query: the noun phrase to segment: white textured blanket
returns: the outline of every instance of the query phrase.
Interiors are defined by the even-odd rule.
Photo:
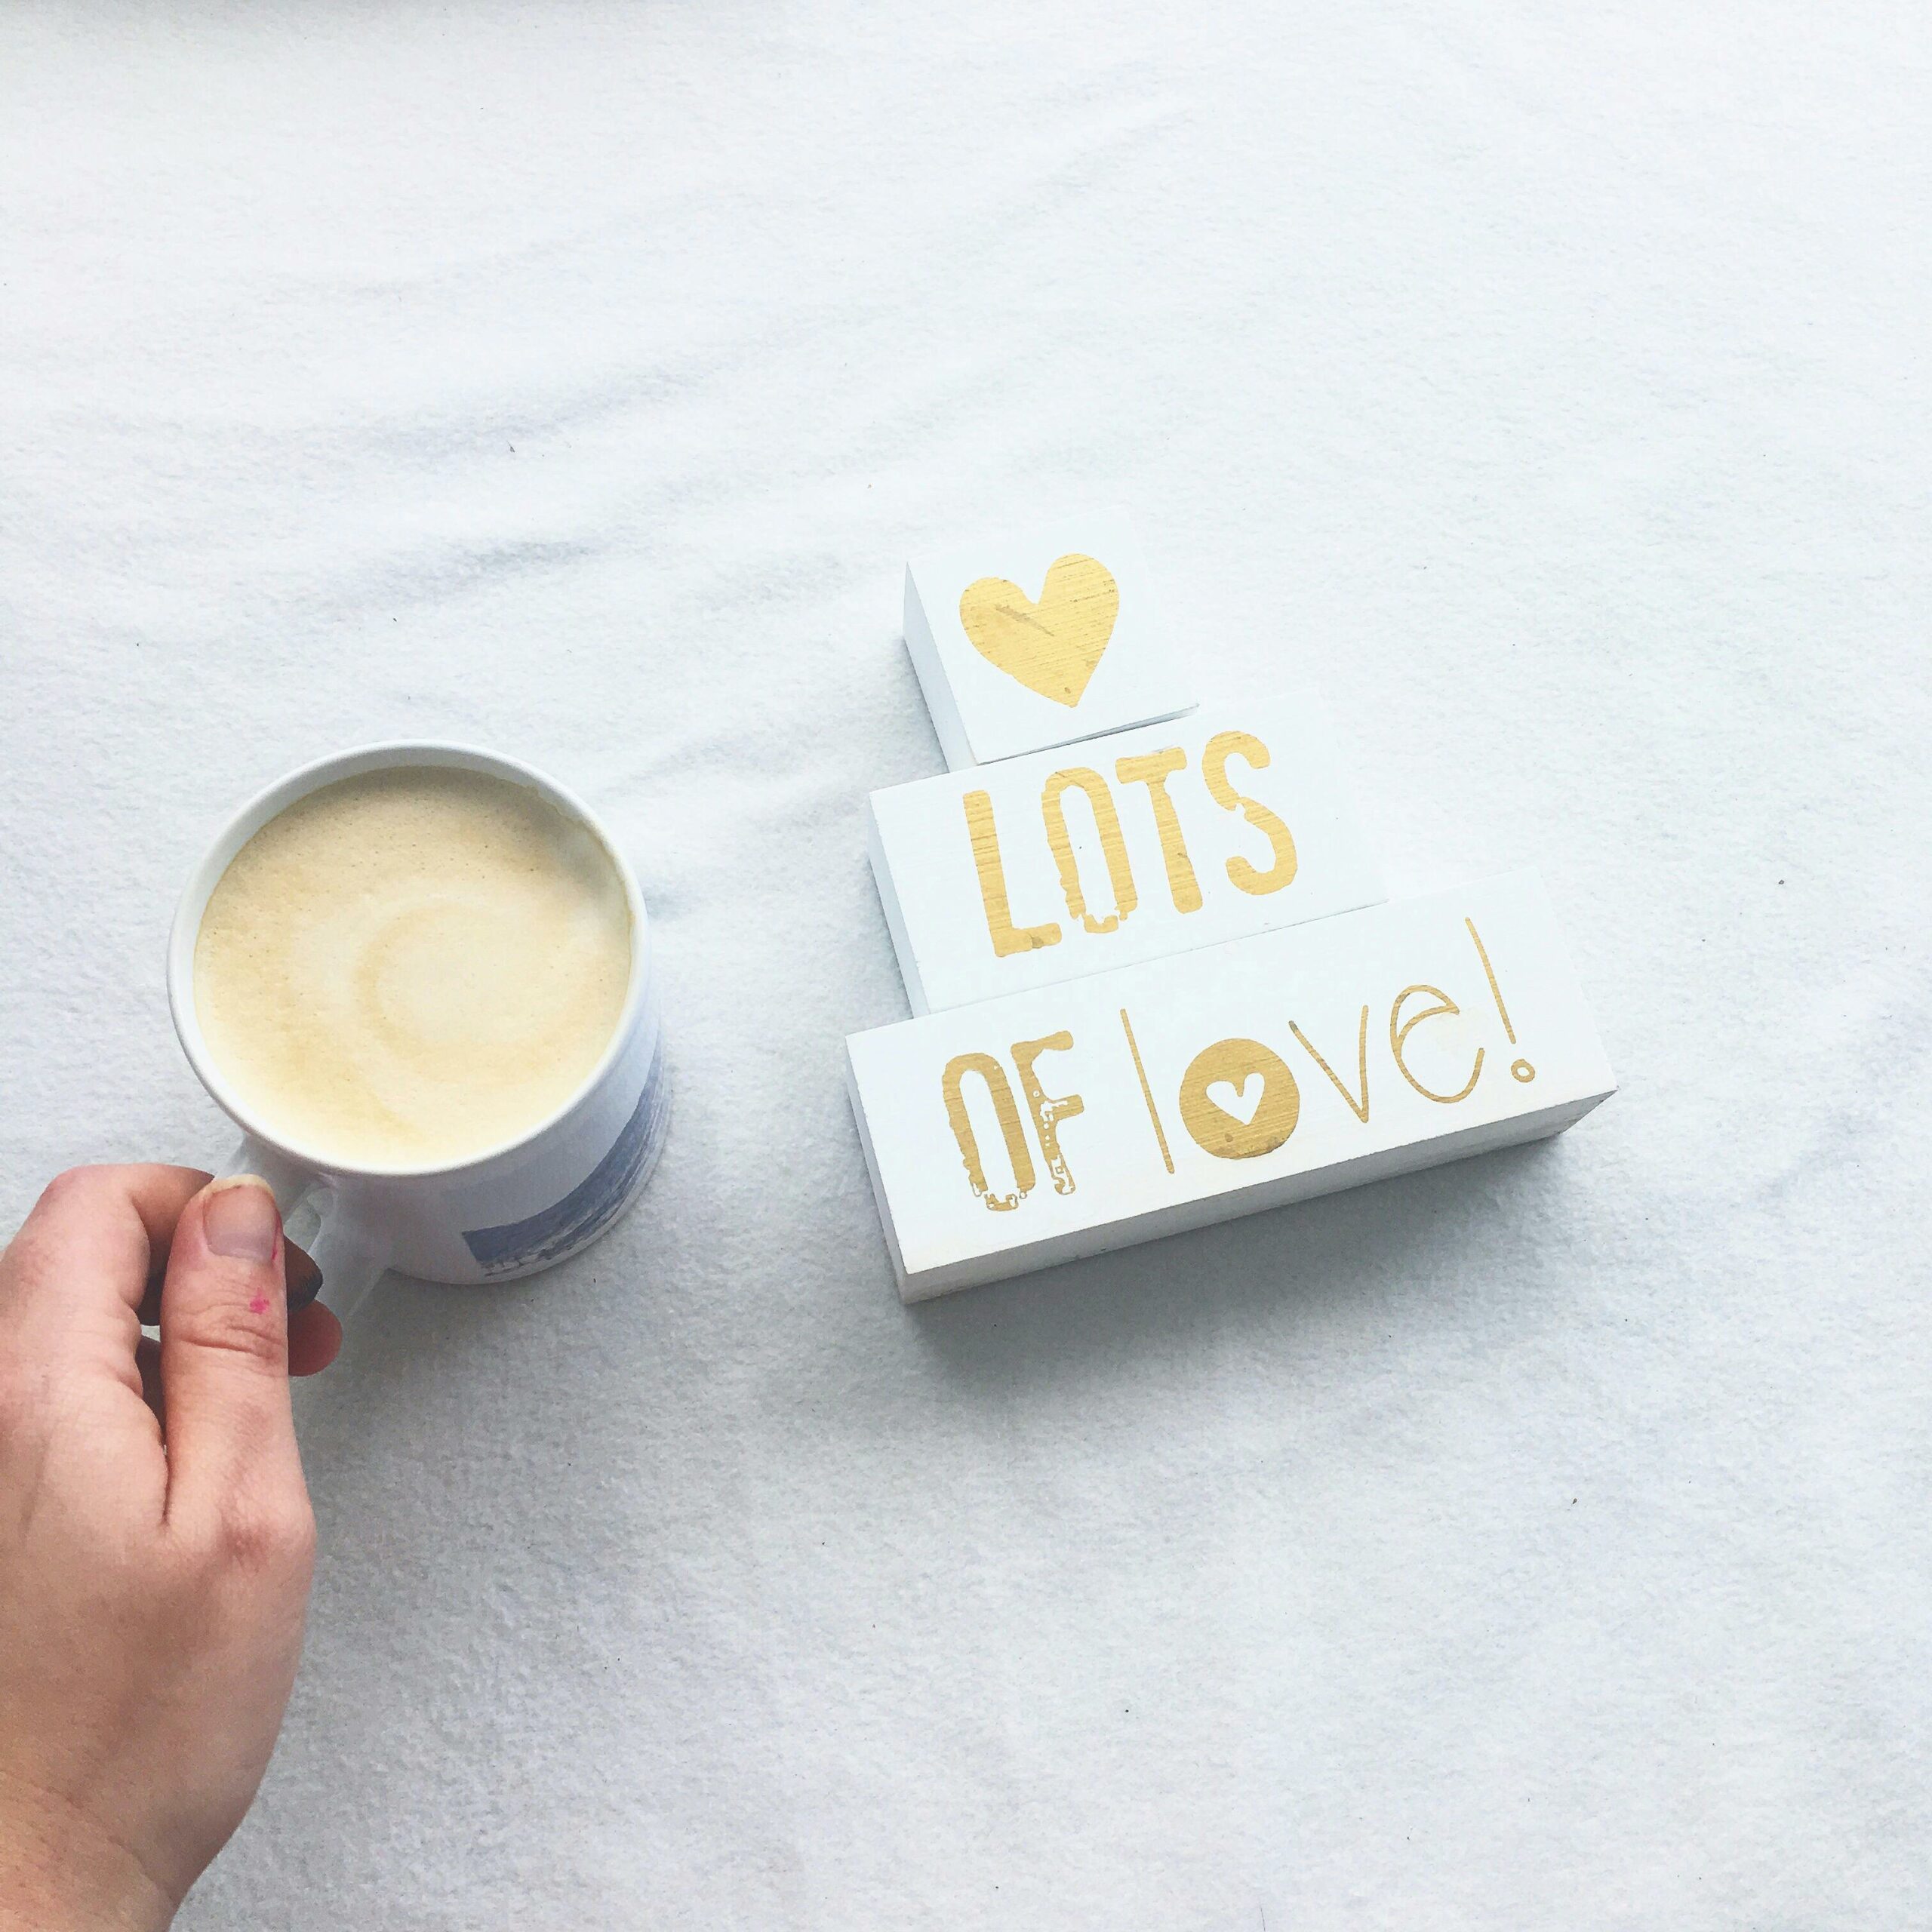
[[[390,1284],[302,1417],[325,1544],[306,1666],[262,1803],[183,1917],[191,1928],[916,1928],[1906,1926],[1930,1897],[1926,1038],[1932,721],[1927,10],[1890,5],[1306,5],[298,6],[9,10],[0,21],[0,1226],[58,1166],[88,1157],[219,1158],[227,1138],[171,1040],[160,969],[171,899],[200,843],[240,795],[309,754],[408,732],[485,741],[555,769],[623,829],[654,905],[679,1093],[669,1150],[643,1207],[594,1254],[526,1287],[472,1294]],[[1624,1091],[1570,1137],[905,1312],[896,1301],[839,1075],[841,1035],[906,1010],[863,851],[863,793],[939,763],[898,632],[903,559],[965,529],[1066,497],[1124,503],[1217,691],[1320,689],[1338,718],[1395,891],[1536,865],[1561,910]]]

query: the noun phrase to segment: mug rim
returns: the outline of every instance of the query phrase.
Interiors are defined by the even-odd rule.
[[[481,1168],[537,1143],[568,1118],[616,1065],[636,1029],[645,1006],[649,961],[648,916],[633,869],[598,814],[580,797],[537,768],[507,754],[448,740],[408,739],[379,741],[330,753],[289,771],[263,787],[230,814],[202,851],[177,900],[168,939],[168,988],[172,1023],[189,1066],[210,1096],[248,1138],[298,1166],[331,1177],[389,1181],[446,1177]],[[262,1127],[221,1072],[201,1028],[194,993],[194,954],[208,903],[235,857],[257,832],[295,803],[330,783],[369,772],[412,767],[448,767],[478,771],[535,791],[592,833],[611,863],[623,886],[630,921],[631,959],[623,1004],[599,1059],[560,1103],[537,1121],[501,1142],[456,1160],[423,1164],[389,1165],[339,1161]]]

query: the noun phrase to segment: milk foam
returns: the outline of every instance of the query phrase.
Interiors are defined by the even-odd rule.
[[[595,835],[526,788],[477,771],[428,766],[372,773],[331,783],[299,801],[259,830],[232,861],[211,896],[198,936],[193,969],[196,1015],[215,1063],[264,1129],[321,1159],[352,1166],[429,1167],[466,1158],[517,1137],[564,1104],[600,1060],[622,1014],[633,939],[623,881]]]

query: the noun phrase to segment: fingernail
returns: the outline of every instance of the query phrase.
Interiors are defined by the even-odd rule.
[[[205,1199],[203,1227],[210,1251],[224,1257],[263,1264],[274,1258],[281,1218],[272,1194],[265,1182],[254,1176],[243,1175],[225,1178],[211,1185]]]
[[[288,1304],[291,1312],[300,1309],[314,1300],[321,1286],[323,1277],[318,1265],[300,1247],[293,1241],[285,1241],[285,1269]]]

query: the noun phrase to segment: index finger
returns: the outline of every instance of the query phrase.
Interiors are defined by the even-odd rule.
[[[83,1273],[113,1287],[137,1308],[152,1272],[164,1259],[180,1213],[210,1178],[205,1171],[158,1163],[81,1167],[63,1172],[47,1186],[0,1261],[0,1305],[48,1291],[50,1272],[66,1278]]]
[[[0,1260],[0,1317],[35,1359],[93,1358],[116,1370],[131,1369],[140,1307],[156,1257],[165,1257],[181,1213],[208,1180],[200,1171],[155,1164],[79,1168],[60,1175],[47,1187]]]

